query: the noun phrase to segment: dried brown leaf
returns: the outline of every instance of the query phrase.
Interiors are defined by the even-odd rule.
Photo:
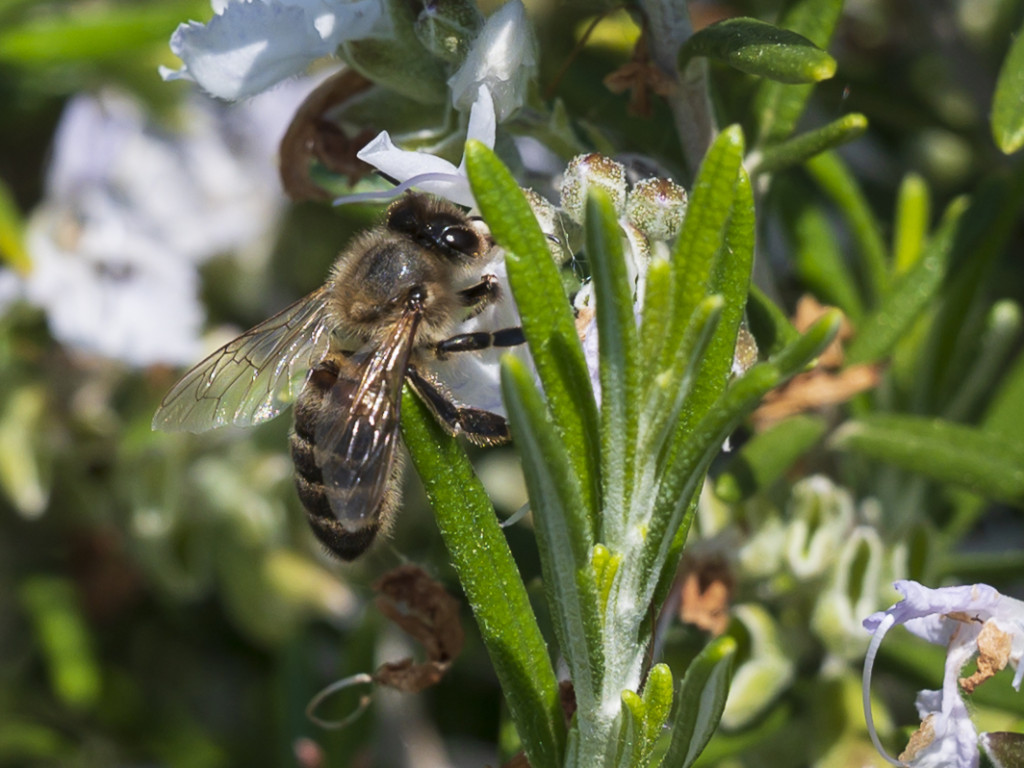
[[[408,565],[394,569],[383,576],[374,585],[378,609],[424,647],[428,658],[427,662],[417,663],[411,658],[382,665],[373,676],[377,683],[408,692],[415,692],[438,683],[461,650],[465,641],[459,615],[459,603],[445,591],[443,587],[418,566]]]
[[[279,151],[279,174],[286,193],[295,200],[327,199],[332,195],[310,179],[310,168],[313,160],[317,160],[333,172],[347,176],[352,185],[372,170],[370,166],[357,158],[356,154],[375,134],[367,128],[350,137],[338,126],[324,117],[327,113],[371,86],[371,81],[355,71],[346,69],[327,79],[306,97],[293,118],[280,144]]]

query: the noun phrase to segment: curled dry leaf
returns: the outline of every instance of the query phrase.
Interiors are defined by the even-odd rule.
[[[652,113],[650,93],[662,96],[670,95],[675,86],[672,76],[660,69],[651,59],[648,48],[646,29],[637,41],[630,61],[604,78],[604,85],[613,93],[621,93],[627,90],[631,92],[629,107],[629,114],[641,117],[650,117]]]
[[[847,401],[858,393],[872,389],[879,382],[880,370],[876,365],[859,365],[842,368],[844,356],[842,344],[852,335],[852,329],[844,317],[839,334],[819,357],[816,366],[810,371],[797,375],[782,387],[768,394],[761,405],[751,417],[756,429],[762,430],[797,413],[823,410]],[[810,296],[804,296],[799,301],[793,323],[798,331],[804,332],[828,310]]]
[[[374,674],[375,682],[406,692],[418,692],[437,683],[463,648],[464,635],[460,621],[458,601],[449,595],[440,584],[432,579],[420,567],[409,565],[394,569],[383,576],[373,586],[378,595],[375,601],[378,609],[424,647],[428,660],[419,664],[411,658],[382,665]]]
[[[682,622],[694,625],[716,637],[724,633],[730,621],[730,605],[735,588],[733,574],[728,564],[720,557],[702,558],[699,562],[691,559],[684,561],[682,569],[679,609],[679,617]]]
[[[370,166],[357,158],[356,154],[376,133],[366,128],[350,138],[339,126],[324,117],[328,112],[371,86],[371,81],[355,71],[346,69],[328,78],[308,95],[295,114],[280,144],[279,150],[280,162],[279,173],[285,191],[293,200],[330,199],[333,195],[316,184],[310,177],[311,161],[315,159],[335,173],[347,176],[351,185],[373,170]]]

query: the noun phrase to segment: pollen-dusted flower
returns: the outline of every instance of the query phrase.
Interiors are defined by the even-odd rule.
[[[896,581],[894,587],[905,598],[887,610],[873,614],[864,621],[864,626],[874,634],[865,659],[864,678],[864,709],[872,739],[880,753],[892,764],[926,768],[977,768],[979,761],[978,737],[961,692],[968,693],[1008,665],[1016,669],[1012,684],[1018,692],[1024,673],[1024,602],[1002,595],[991,586],[980,584],[931,589],[913,581]],[[916,704],[922,723],[898,761],[890,757],[881,745],[873,726],[870,704],[869,687],[874,660],[884,635],[896,624],[902,624],[912,633],[932,643],[948,647],[942,690],[919,692]],[[960,678],[962,667],[977,657],[977,672],[969,677]]]

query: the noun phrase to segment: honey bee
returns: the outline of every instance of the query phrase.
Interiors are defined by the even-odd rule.
[[[153,429],[198,432],[229,424],[247,426],[273,418],[295,400],[294,429],[290,439],[297,491],[314,534],[330,551],[346,561],[358,557],[389,524],[398,503],[402,460],[398,447],[401,389],[406,381],[450,434],[464,434],[475,445],[494,445],[509,441],[508,425],[502,415],[453,402],[430,369],[453,353],[520,345],[524,340],[520,327],[452,335],[457,325],[496,303],[502,291],[494,274],[478,275],[492,244],[482,225],[446,201],[423,194],[409,194],[390,205],[383,223],[359,236],[340,254],[325,285],[229,342],[191,369],[167,394],[153,418]]]

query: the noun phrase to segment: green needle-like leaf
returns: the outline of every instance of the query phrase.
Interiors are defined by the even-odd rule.
[[[783,175],[775,181],[773,187],[773,199],[779,207],[784,228],[789,241],[794,267],[799,277],[821,301],[839,307],[856,323],[864,313],[864,303],[856,280],[836,239],[834,222],[824,208],[814,197],[809,186]]]
[[[853,364],[876,361],[888,355],[896,343],[906,332],[910,325],[935,297],[946,276],[960,217],[966,208],[967,201],[961,198],[951,203],[938,230],[928,244],[923,255],[913,267],[899,279],[881,305],[860,323],[855,340],[848,349],[848,363]]]
[[[549,607],[561,650],[568,661],[581,718],[594,717],[599,709],[598,697],[604,665],[602,649],[601,602],[591,560],[595,532],[583,503],[582,491],[565,446],[561,441],[527,367],[518,358],[507,356],[502,362],[502,388],[513,436],[521,457],[535,525]]]
[[[24,273],[28,271],[31,265],[30,259],[24,244],[24,225],[22,217],[7,185],[0,179],[0,259],[19,272]]]
[[[600,190],[587,201],[586,230],[587,256],[593,266],[600,367],[601,399],[601,448],[602,512],[604,516],[624,517],[632,489],[638,427],[639,385],[638,338],[632,293],[622,249],[622,231],[609,198]]]
[[[551,258],[546,238],[516,181],[494,153],[480,142],[470,141],[466,147],[466,165],[475,198],[496,242],[505,249],[509,280],[520,312],[523,328],[555,422],[560,432],[580,483],[585,508],[593,520],[598,520],[599,476],[599,416],[587,367],[579,341],[571,308],[556,267]]]
[[[818,184],[835,203],[848,223],[859,248],[863,262],[864,274],[872,301],[876,301],[888,291],[889,279],[885,245],[881,234],[882,229],[873,213],[859,184],[835,152],[826,152],[816,156],[805,165]]]
[[[1024,143],[1024,26],[1016,34],[1000,70],[992,105],[991,116],[991,123],[994,139],[1000,150],[1006,154],[1016,152]]]
[[[894,271],[897,276],[906,272],[915,264],[921,255],[929,227],[931,212],[931,200],[927,184],[921,176],[911,173],[904,177],[898,192],[895,216],[893,242],[893,263]]]
[[[746,312],[750,330],[757,342],[762,356],[769,356],[776,353],[799,337],[798,333],[782,310],[757,285],[751,283]]]
[[[716,482],[716,493],[723,500],[734,503],[749,497],[760,490],[768,487],[782,476],[800,457],[823,437],[827,429],[827,424],[824,419],[808,416],[797,416],[786,420],[753,437],[732,457]]]
[[[938,482],[961,486],[985,496],[1024,507],[1024,442],[1019,435],[1014,438],[1004,438],[987,431],[941,420],[902,415],[876,414],[846,424],[834,434],[831,443],[835,448],[864,455],[928,477]]]
[[[789,136],[803,113],[814,85],[807,84],[789,85],[766,79],[760,83],[753,107],[758,120],[757,146],[766,146]],[[820,48],[827,49],[842,9],[842,0],[796,0],[789,5],[778,25],[804,36]]]
[[[775,172],[801,163],[823,152],[858,138],[866,131],[868,124],[867,117],[858,113],[851,113],[822,127],[774,145],[764,150],[759,161],[751,171],[752,175]]]
[[[687,214],[673,253],[674,278],[672,291],[673,311],[666,333],[660,368],[668,367],[682,341],[684,331],[698,304],[708,295],[716,292],[713,288],[715,263],[723,248],[726,228],[733,210],[733,205],[744,149],[743,134],[738,126],[732,126],[720,133],[706,156],[693,187]]]
[[[693,56],[703,56],[723,62],[746,73],[786,83],[810,83],[828,79],[834,75],[836,66],[834,59],[800,34],[751,18],[742,17],[724,20],[706,27],[690,37],[680,50],[679,67],[682,71]]]
[[[419,399],[407,391],[403,397],[402,435],[423,483],[467,599],[472,608],[531,766],[560,768],[565,741],[565,729],[556,680],[545,643],[532,610],[529,599],[491,503],[458,442],[446,435]]]
[[[662,762],[663,768],[689,768],[704,749],[717,727],[724,709],[734,668],[737,645],[735,639],[727,635],[718,638],[708,644],[689,666],[680,685],[676,711],[671,727],[672,739]]]

